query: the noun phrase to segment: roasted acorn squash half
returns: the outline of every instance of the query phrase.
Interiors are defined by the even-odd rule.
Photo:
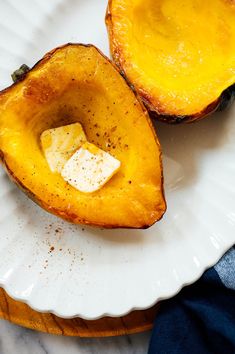
[[[137,92],[150,112],[159,119],[171,123],[177,123],[196,120],[203,117],[216,110],[224,108],[235,96],[235,4],[234,0],[208,0],[204,1],[196,0],[109,0],[106,18],[106,22],[109,33],[112,54],[115,62],[123,72],[127,79]]]
[[[18,82],[0,93],[0,156],[11,178],[35,201],[46,210],[71,222],[107,227],[145,228],[150,226],[162,217],[166,207],[164,197],[160,146],[148,114],[113,64],[94,47],[76,44],[69,44],[49,52]],[[121,161],[121,167],[117,174],[101,189],[91,194],[80,192],[65,182],[59,173],[51,173],[40,146],[40,135],[44,130],[80,121],[89,140]]]

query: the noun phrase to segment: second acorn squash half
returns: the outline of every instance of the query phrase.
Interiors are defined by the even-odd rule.
[[[148,109],[159,119],[171,123],[196,120],[205,116],[218,108],[222,108],[235,96],[235,0],[178,0],[109,0],[106,21],[108,28],[113,58],[140,96]]]
[[[117,227],[140,228],[148,227],[161,218],[166,208],[164,196],[160,146],[147,112],[112,63],[93,46],[69,44],[51,51],[39,62],[18,82],[0,93],[0,156],[11,178],[35,201],[46,210],[72,222],[108,227]],[[80,192],[65,182],[59,173],[51,173],[40,145],[40,134],[47,129],[65,125],[79,121],[84,129],[88,140],[109,153],[121,161],[121,167],[117,174],[101,189],[91,194]]]

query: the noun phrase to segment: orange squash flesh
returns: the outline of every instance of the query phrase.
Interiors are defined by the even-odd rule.
[[[117,70],[94,46],[68,44],[49,53],[28,73],[22,81],[15,84],[0,93],[0,156],[11,178],[34,200],[46,210],[74,223],[80,223],[106,227],[118,227],[139,228],[148,227],[161,218],[166,208],[164,197],[160,147],[156,136],[147,113]],[[84,129],[88,140],[109,153],[121,161],[121,169],[105,186],[98,191],[91,194],[81,193],[65,182],[60,174],[51,172],[42,151],[40,144],[40,135],[44,130],[80,121]]]
[[[235,83],[235,2],[231,0],[210,0],[206,1],[194,0],[180,0],[176,2],[172,0],[110,0],[107,12],[106,21],[110,37],[111,49],[114,60],[124,73],[144,102],[149,110],[157,114],[164,120],[174,121],[173,117],[180,117],[184,120],[190,120],[197,119],[209,113],[218,107],[222,92]]]

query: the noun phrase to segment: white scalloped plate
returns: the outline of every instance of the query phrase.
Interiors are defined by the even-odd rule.
[[[235,106],[233,108],[193,125],[173,126],[158,125],[158,132],[163,147],[166,194],[168,210],[163,220],[148,230],[103,230],[74,226],[44,212],[17,189],[8,179],[2,169],[0,175],[0,283],[12,297],[25,302],[38,311],[50,311],[62,317],[71,317],[78,316],[88,319],[94,319],[105,315],[118,316],[125,314],[134,309],[143,309],[153,305],[157,300],[173,296],[183,285],[194,282],[205,269],[215,263],[235,241]],[[94,43],[107,54],[108,44],[104,20],[106,0],[20,0],[6,0],[0,2],[0,83],[2,88],[11,83],[10,73],[22,63],[32,65],[47,51],[61,44],[71,41],[75,42]]]

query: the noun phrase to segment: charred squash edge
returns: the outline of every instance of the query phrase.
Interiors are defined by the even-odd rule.
[[[125,72],[122,67],[119,59],[121,51],[115,44],[113,29],[112,13],[111,12],[112,0],[109,0],[106,12],[105,21],[109,37],[109,39],[111,54],[115,64],[119,69],[122,75],[126,80],[130,87],[134,90],[136,95],[139,96],[142,101],[149,112],[150,116],[155,119],[159,120],[163,122],[172,124],[189,123],[197,121],[217,111],[221,111],[225,109],[231,105],[235,98],[235,83],[224,90],[216,100],[212,102],[202,110],[196,114],[190,115],[174,115],[164,114],[164,112],[157,112],[151,103],[151,96],[146,94],[135,89],[134,84],[129,81],[127,77]]]
[[[160,144],[157,139],[156,132],[154,128],[150,118],[148,112],[136,92],[134,92],[136,98],[140,104],[144,113],[149,126],[152,131],[154,135],[155,141],[158,147],[160,154],[161,183],[160,189],[162,196],[163,206],[164,208],[161,213],[159,218],[150,225],[144,225],[140,227],[126,227],[128,226],[123,227],[120,225],[113,225],[102,223],[93,223],[83,219],[79,219],[79,216],[72,214],[66,213],[60,210],[54,208],[49,205],[41,200],[24,185],[14,174],[10,169],[7,164],[4,157],[4,153],[0,150],[0,161],[3,165],[9,177],[30,199],[45,210],[52,214],[60,217],[63,219],[72,223],[80,224],[111,229],[114,228],[137,229],[146,229],[152,226],[153,224],[162,219],[166,211],[167,207],[165,196],[164,187],[163,167],[162,160],[162,153]],[[27,78],[31,71],[39,68],[51,58],[55,52],[66,47],[73,46],[85,47],[89,47],[93,48],[109,62],[117,72],[123,76],[118,67],[95,46],[91,44],[72,43],[68,43],[57,47],[53,49],[44,55],[27,73],[23,74],[19,80],[8,87],[0,91],[0,97],[7,93],[11,90],[11,88],[16,86],[25,79]],[[122,79],[127,83],[126,82],[125,78]]]

